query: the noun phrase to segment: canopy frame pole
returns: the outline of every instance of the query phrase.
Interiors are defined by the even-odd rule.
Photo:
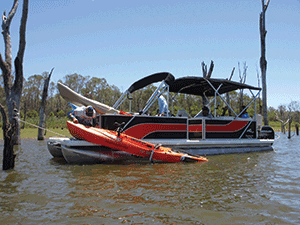
[[[242,116],[242,114],[250,105],[250,103],[251,105],[253,101],[256,100],[256,99],[259,94],[261,90],[253,97],[253,98],[247,105],[239,114],[239,115],[235,117],[239,117],[241,114]]]
[[[217,100],[217,93],[219,96],[218,90],[219,92],[219,90],[223,84],[220,84],[218,88],[215,92],[215,100],[214,98],[215,102],[215,116],[216,118],[216,114]]]
[[[237,118],[237,114],[236,113],[227,102],[227,101],[224,100],[224,99],[218,92],[214,87],[209,81],[208,79],[204,78],[212,88],[213,88],[215,92],[217,92],[218,95],[222,100],[229,108],[236,116]]]
[[[177,94],[174,96],[171,95],[172,99],[172,101],[175,101],[179,106],[183,111],[184,109],[184,112],[190,117],[188,118],[192,118],[190,114],[183,108],[175,98],[175,97]]]
[[[126,96],[129,96],[129,113],[131,113],[131,108],[132,102],[131,93],[130,93]]]
[[[256,121],[257,111],[257,101],[256,101],[259,94],[260,94],[262,90],[259,90],[256,96],[254,95],[251,89],[249,89],[249,90],[253,97],[255,101],[255,119]]]
[[[150,102],[151,102],[153,98],[155,98],[156,93],[157,95],[158,90],[162,88],[162,87],[165,83],[163,80],[154,92],[153,92],[151,96],[146,103],[146,107],[149,103]]]
[[[127,89],[122,95],[113,106],[113,108],[117,109],[124,101],[126,99],[124,98],[129,92]]]
[[[149,100],[148,100],[146,105],[142,111],[141,115],[143,115],[153,104],[165,91],[168,87],[168,83],[167,85],[165,81],[162,81],[162,82],[152,95]],[[163,86],[164,85],[166,86]],[[159,90],[160,89],[162,90]]]
[[[169,104],[169,85],[167,85],[167,117],[171,116],[170,115]]]

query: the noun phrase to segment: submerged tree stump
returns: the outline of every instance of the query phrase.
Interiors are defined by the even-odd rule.
[[[14,125],[15,127],[17,123],[16,122],[18,114],[16,108],[14,111],[14,116],[13,120],[14,122],[12,125],[7,122],[7,118],[6,113],[2,105],[0,103],[0,110],[2,115],[3,123],[3,137],[4,141],[3,158],[3,170],[6,170],[13,169],[15,164],[15,159],[16,155],[14,153],[14,130],[15,132]]]
[[[291,137],[291,121],[292,123],[291,119],[288,124],[288,139],[292,138]]]
[[[49,75],[45,77],[44,83],[44,87],[43,91],[41,104],[39,112],[39,117],[40,117],[39,121],[38,138],[36,139],[40,140],[44,140],[43,130],[46,122],[45,107],[46,109],[46,102],[48,95],[48,90],[50,79],[51,76],[54,69],[53,67]]]

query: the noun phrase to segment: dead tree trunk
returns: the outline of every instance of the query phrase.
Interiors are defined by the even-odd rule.
[[[267,0],[266,4],[265,1],[266,0],[262,0],[262,11],[260,14],[260,33],[261,47],[261,51],[260,64],[262,80],[262,89],[263,109],[263,113],[264,125],[269,125],[268,117],[267,104],[267,94],[266,75],[267,68],[266,53],[266,43],[265,38],[266,40],[266,35],[267,31],[265,29],[265,14],[270,1],[271,0]]]
[[[15,126],[15,123],[11,124],[7,122],[7,118],[6,113],[3,106],[0,103],[0,110],[2,115],[3,125],[2,124],[3,132],[4,145],[3,154],[3,170],[13,169],[15,164],[15,159],[14,148],[13,139],[14,131],[13,127]],[[18,119],[17,118],[17,111],[15,111],[14,120]]]
[[[48,89],[51,76],[54,69],[53,67],[48,77],[46,77],[44,83],[44,87],[43,91],[41,104],[39,112],[39,121],[38,136],[38,140],[44,140],[43,130],[45,122],[45,112],[46,102],[48,95]]]
[[[288,129],[288,139],[292,138],[291,137],[291,126],[292,120],[290,117],[288,124],[289,122]]]
[[[5,46],[5,61],[2,57],[0,52],[0,67],[2,71],[3,77],[5,94],[6,98],[6,102],[8,109],[8,115],[10,123],[12,124],[14,119],[13,114],[14,107],[13,102],[15,102],[17,111],[19,111],[22,91],[23,85],[23,61],[25,50],[26,40],[25,42],[26,27],[28,12],[28,0],[23,0],[23,6],[20,30],[19,49],[16,57],[14,63],[15,69],[15,73],[13,77],[12,64],[11,39],[10,34],[10,25],[13,18],[16,12],[18,6],[19,0],[14,0],[13,6],[7,17],[5,10],[2,17],[2,32],[4,40]],[[21,144],[20,133],[20,122],[12,129],[15,129],[13,133],[14,134],[13,139],[14,144]]]
[[[262,114],[261,99],[261,93],[259,93],[258,100],[258,108],[259,106],[258,113],[261,114]],[[260,86],[260,75],[258,71],[258,68],[256,68],[257,72],[258,86],[259,88]]]
[[[244,62],[244,66],[243,73],[241,71],[240,67],[240,63],[238,63],[239,71],[239,73],[240,83],[245,84],[246,80],[247,72],[247,67],[248,69],[246,62]],[[242,109],[244,104],[243,101],[243,89],[241,89],[240,92],[239,105],[239,109]]]
[[[296,135],[299,136],[299,125],[297,124],[295,124]]]
[[[286,120],[288,121],[284,122],[283,120],[279,119],[278,115],[276,115],[276,120],[280,121],[281,125],[281,132],[285,134],[285,127],[288,122],[289,124],[290,118]]]
[[[229,105],[230,105],[230,95],[228,91],[226,94],[226,100]],[[232,78],[235,70],[235,67],[234,67],[231,73],[231,77],[230,75],[229,81],[231,81]],[[232,116],[232,112],[230,108],[228,108],[228,115],[231,116]],[[225,115],[225,111],[222,115],[224,116]]]
[[[207,70],[207,64],[206,66],[204,62],[201,63],[202,66],[203,78],[205,78],[209,79],[211,76],[213,71],[214,65],[213,61],[211,61],[210,67],[208,73]],[[209,102],[207,97],[205,96],[203,96],[202,99],[203,102],[203,106],[207,105]]]

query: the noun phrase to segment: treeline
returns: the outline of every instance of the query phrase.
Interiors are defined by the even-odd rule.
[[[108,105],[112,106],[122,94],[119,88],[114,85],[109,85],[105,79],[106,78],[100,78],[80,75],[75,73],[76,74],[67,75],[58,81],[65,84],[78,93]],[[44,80],[48,75],[47,71],[40,75],[31,75],[24,83],[20,108],[20,115],[22,120],[36,120],[37,123],[38,114],[41,101],[41,96],[44,84]],[[56,118],[60,118],[64,121],[66,119],[66,115],[71,109],[67,102],[59,95],[56,82],[50,82],[46,110],[47,121],[54,117]],[[296,101],[292,101],[289,105],[282,105],[277,109],[269,107],[269,120],[274,121],[278,119],[285,120],[292,117],[293,121],[299,123],[300,115],[300,103]],[[179,109],[184,108],[191,116],[195,116],[200,110],[202,106],[202,97],[182,94],[178,94],[175,98],[173,114],[176,114]],[[137,91],[132,94],[131,108],[131,112],[138,112],[142,110],[150,96],[156,88],[153,84],[149,86]],[[230,92],[230,106],[238,113],[241,103],[240,92]],[[3,83],[3,79],[1,76],[0,83],[0,101],[2,105],[6,105],[5,100],[5,96]],[[221,115],[225,105],[219,97],[217,100],[217,115]],[[128,112],[130,108],[130,101],[127,99],[118,110],[126,111]],[[247,105],[252,99],[247,94],[243,94],[243,105]],[[155,115],[158,108],[158,103],[152,106],[148,112],[153,115]],[[253,117],[255,110],[255,105],[253,102],[248,110],[249,115]],[[262,102],[258,98],[257,103],[257,112],[261,111],[260,103]],[[214,112],[214,107],[210,108]],[[228,116],[228,111],[224,114]]]

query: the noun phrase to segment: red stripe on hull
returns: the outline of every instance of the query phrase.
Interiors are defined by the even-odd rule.
[[[131,127],[124,132],[125,134],[141,139],[145,137],[147,135],[154,132],[183,132],[187,131],[187,125],[185,124],[152,124],[146,123],[148,124],[139,124]],[[215,125],[206,125],[206,131],[209,132],[235,132],[240,130],[244,128],[248,122],[249,121],[233,121],[229,123],[224,125],[219,124]],[[190,125],[189,128],[189,132],[202,132],[202,125]]]
[[[206,125],[206,131],[209,132],[235,132],[240,130],[245,127],[248,122],[249,121],[232,121],[231,123],[224,125],[216,124],[218,125]]]
[[[202,125],[189,125],[189,132],[202,132]]]
[[[177,131],[186,131],[187,129],[187,125],[185,124],[138,124],[140,125],[133,126],[126,130],[124,133],[128,135],[132,136],[136,138],[141,139],[147,135],[154,132],[161,131],[170,131],[168,132]]]

